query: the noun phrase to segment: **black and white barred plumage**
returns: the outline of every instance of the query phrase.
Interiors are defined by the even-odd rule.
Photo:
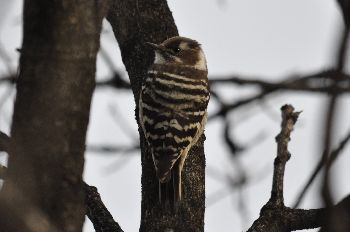
[[[191,147],[196,143],[203,132],[207,116],[207,107],[209,99],[209,88],[208,84],[206,60],[203,52],[198,42],[184,37],[174,37],[165,41],[159,45],[148,43],[155,51],[155,60],[153,65],[149,68],[148,75],[143,85],[140,97],[139,108],[139,113],[140,123],[146,139],[151,151],[157,175],[161,185],[168,182],[172,177],[172,183],[174,202],[181,201],[181,172],[186,158]],[[165,197],[160,189],[160,200],[163,201]]]

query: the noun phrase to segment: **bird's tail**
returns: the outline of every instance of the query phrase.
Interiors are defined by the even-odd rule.
[[[161,204],[166,206],[169,205],[173,207],[174,209],[178,205],[182,198],[181,173],[178,165],[174,165],[173,169],[171,171],[171,175],[169,181],[165,182],[166,183],[159,182],[159,200]]]

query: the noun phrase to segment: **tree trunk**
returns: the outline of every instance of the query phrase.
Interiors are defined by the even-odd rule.
[[[115,2],[109,13],[108,19],[112,26],[120,47],[123,61],[128,72],[136,104],[135,116],[138,122],[138,103],[142,80],[145,78],[148,67],[153,61],[154,56],[152,51],[146,47],[145,42],[152,42],[159,43],[170,37],[178,35],[177,29],[170,11],[165,0],[158,0],[151,1],[145,0],[120,0]],[[159,231],[204,231],[205,189],[205,181],[204,177],[205,161],[203,146],[204,136],[192,150],[187,158],[183,172],[183,191],[184,198],[176,214],[162,207],[158,202],[158,180],[156,177],[153,163],[149,149],[147,149],[142,131],[139,127],[142,158],[142,175],[141,179],[142,189],[141,218],[140,232]]]
[[[107,10],[107,1],[83,0],[57,0],[53,1],[41,0],[26,0],[24,4],[24,17],[23,42],[20,61],[20,72],[17,87],[17,94],[11,131],[12,136],[8,166],[8,173],[1,196],[1,231],[63,231],[70,232],[82,230],[85,212],[82,176],[84,161],[85,139],[89,116],[91,98],[95,83],[94,79],[95,73],[96,55],[99,48],[99,37],[103,18]]]

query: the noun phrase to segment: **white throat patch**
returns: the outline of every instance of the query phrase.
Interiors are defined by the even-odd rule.
[[[166,61],[162,54],[156,51],[155,50],[155,55],[154,64],[164,64],[169,62],[167,61]],[[176,62],[181,64],[182,62],[182,60],[181,59],[177,57],[173,57],[175,61]]]
[[[164,64],[166,62],[164,58],[159,52],[155,51],[155,58],[154,63],[157,64]]]

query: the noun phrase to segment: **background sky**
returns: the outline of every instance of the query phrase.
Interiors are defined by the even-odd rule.
[[[291,0],[287,1],[275,0],[168,0],[180,34],[198,40],[202,45],[207,57],[210,77],[225,76],[232,74],[277,81],[293,74],[306,74],[331,67],[334,63],[334,50],[342,24],[340,12],[334,0]],[[232,161],[232,157],[222,139],[223,123],[219,120],[209,121],[206,131],[207,139],[205,145],[207,164],[207,177],[206,181],[207,205],[205,220],[205,231],[210,232],[219,231],[224,232],[246,230],[258,216],[260,208],[268,201],[270,192],[273,160],[276,154],[276,145],[273,137],[279,132],[280,114],[279,108],[286,103],[292,103],[297,110],[303,111],[292,135],[292,140],[289,147],[292,157],[287,165],[285,179],[285,201],[287,205],[293,204],[297,194],[315,165],[322,148],[320,141],[323,131],[323,111],[327,97],[317,94],[293,93],[274,94],[266,100],[243,108],[229,115],[232,125],[231,135],[241,144],[249,146],[238,160],[247,171],[250,182],[240,191],[229,186],[229,178],[236,179],[238,173]],[[141,192],[140,184],[141,166],[139,153],[101,153],[88,151],[86,155],[86,163],[84,175],[86,182],[97,187],[105,204],[124,231],[137,231],[139,227]],[[114,145],[131,146],[138,143],[138,134],[134,114],[135,105],[130,91],[107,88],[97,88],[94,94],[87,140],[87,145]],[[21,47],[21,22],[22,0],[0,0],[0,43],[10,58],[8,64],[0,63],[0,72],[2,76],[8,73],[8,68],[16,71],[18,56],[14,49]],[[340,200],[350,192],[349,177],[350,150],[348,147],[332,169],[336,171],[333,180],[333,188],[336,200]],[[13,102],[15,91],[7,85],[0,85],[0,130],[8,133],[11,120]],[[127,79],[118,47],[108,23],[104,22],[104,28],[102,36],[102,48],[112,59],[116,70],[123,72]],[[336,141],[349,131],[350,100],[341,97],[341,110],[337,116]],[[219,91],[228,102],[252,95],[257,89],[233,86],[222,87]],[[307,208],[321,207],[318,195],[319,184],[315,183],[301,206]],[[112,71],[100,54],[98,62],[97,80],[107,79]],[[94,231],[90,222],[86,220],[84,232]],[[209,106],[209,112],[215,111],[216,106],[213,100]],[[1,160],[6,163],[4,154]],[[245,203],[243,208],[240,199]]]

